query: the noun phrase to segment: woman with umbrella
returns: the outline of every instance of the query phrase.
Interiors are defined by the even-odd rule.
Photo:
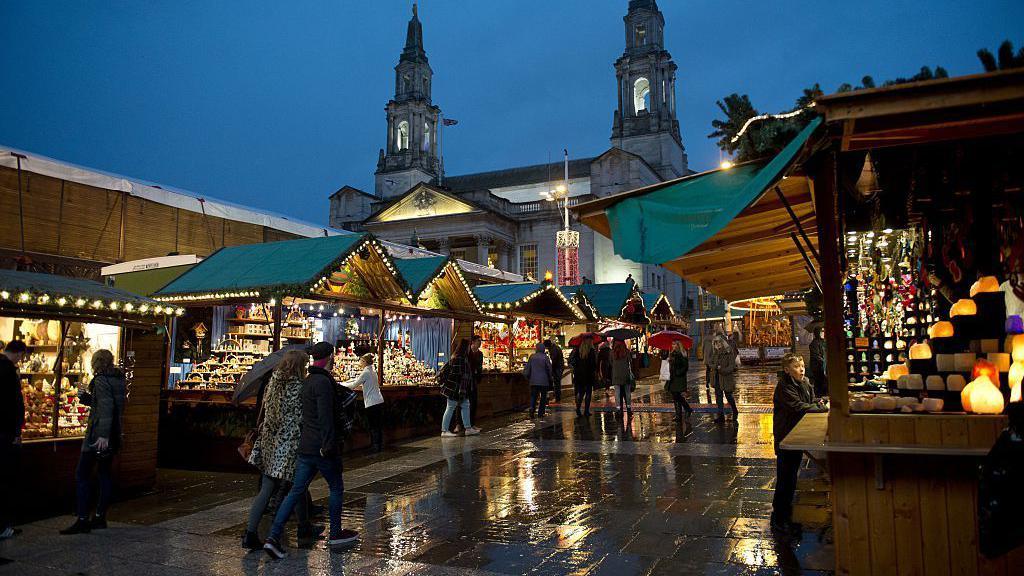
[[[597,354],[594,349],[593,340],[588,337],[582,340],[579,347],[571,352],[568,362],[572,370],[576,410],[577,416],[581,416],[581,403],[585,406],[582,415],[586,417],[590,417],[590,407],[593,388],[597,379],[598,365]]]
[[[258,434],[253,444],[248,461],[262,472],[260,491],[251,505],[247,526],[242,541],[243,547],[253,550],[261,550],[264,544],[257,534],[259,522],[276,490],[286,484],[290,485],[294,477],[302,422],[302,405],[301,394],[310,356],[302,350],[294,349],[284,353],[283,357],[274,369],[263,398],[262,420],[258,424]],[[296,508],[299,524],[299,537],[306,539],[315,537],[310,519],[308,498],[301,498]]]
[[[620,418],[624,409],[629,417],[632,417],[631,402],[631,395],[635,380],[632,368],[631,356],[623,340],[615,339],[612,344],[611,363],[612,383],[616,388],[616,395]]]

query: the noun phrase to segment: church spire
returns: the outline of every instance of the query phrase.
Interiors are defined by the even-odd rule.
[[[423,45],[423,38],[422,25],[418,17],[417,3],[413,3],[412,10],[412,17],[408,23],[406,43],[401,56],[401,61],[408,61],[426,63],[427,57]]]

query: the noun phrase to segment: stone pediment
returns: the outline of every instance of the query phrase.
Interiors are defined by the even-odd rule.
[[[479,211],[476,207],[458,198],[425,185],[416,186],[406,194],[368,220],[368,222],[391,222],[468,213]]]

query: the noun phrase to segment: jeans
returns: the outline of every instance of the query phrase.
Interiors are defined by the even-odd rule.
[[[473,423],[477,421],[478,390],[476,384],[467,392],[467,397],[470,407],[470,419]],[[451,423],[447,430],[454,432],[461,423],[463,429],[468,427],[463,421],[460,412],[455,412]]]
[[[0,436],[0,532],[14,525],[15,502],[19,499],[17,487],[20,469],[20,457],[21,447],[14,445],[13,438],[6,436]]]
[[[560,403],[561,399],[562,378],[564,374],[564,370],[555,370],[553,373],[554,380],[553,381],[553,386],[555,401]]]
[[[329,510],[330,536],[335,536],[341,533],[341,515],[343,503],[344,491],[342,472],[342,463],[339,456],[327,457],[300,454],[297,458],[295,475],[291,489],[281,504],[275,516],[269,537],[279,540],[288,519],[298,504],[300,500],[305,500],[305,494],[317,472],[321,472],[329,487]]]
[[[776,449],[777,459],[777,472],[776,485],[773,500],[772,522],[778,524],[786,523],[792,521],[793,501],[795,494],[798,474],[802,459],[802,452],[790,450]]]
[[[631,395],[630,384],[625,386],[616,386],[616,398],[618,410],[622,412],[624,408],[627,411],[631,413]]]
[[[383,414],[384,404],[378,404],[365,409],[368,425],[368,430],[373,448],[378,451],[383,450]]]
[[[738,411],[733,393],[728,391],[724,391],[720,388],[716,388],[715,391],[716,401],[719,415],[724,417],[725,413],[723,403],[723,393],[729,405],[733,414],[736,415]]]
[[[546,387],[540,386],[531,386],[531,404],[530,411],[531,417],[535,414],[539,400],[539,416],[544,417],[548,399],[548,391]]]
[[[585,404],[584,413],[590,413],[590,406],[592,397],[593,387],[589,385],[579,385],[574,383],[575,393],[575,403],[577,412],[580,412],[581,404]]]
[[[259,522],[267,508],[274,493],[287,481],[271,477],[264,474],[261,479],[260,489],[251,506],[247,524],[247,530],[254,533],[258,531]],[[300,527],[308,526],[310,523],[308,499],[305,495],[296,503],[296,512]]]
[[[99,495],[96,507],[96,517],[104,517],[110,503],[113,483],[111,474],[113,455],[108,453],[100,457],[93,449],[81,453],[76,472],[77,498],[76,503],[77,517],[82,520],[88,520],[95,487],[91,477],[95,467],[98,483]]]
[[[460,407],[463,424],[467,429],[472,427],[470,415],[470,403],[469,398],[464,398],[458,401],[452,399],[448,399],[442,421],[442,432],[449,431],[456,406]]]

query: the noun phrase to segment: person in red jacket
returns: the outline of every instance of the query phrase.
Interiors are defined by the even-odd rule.
[[[13,499],[16,492],[23,428],[25,419],[24,410],[24,402],[21,386],[21,379],[17,366],[31,351],[23,341],[13,340],[7,344],[0,358],[0,500],[0,541],[16,535],[13,527],[14,517],[14,504]]]

